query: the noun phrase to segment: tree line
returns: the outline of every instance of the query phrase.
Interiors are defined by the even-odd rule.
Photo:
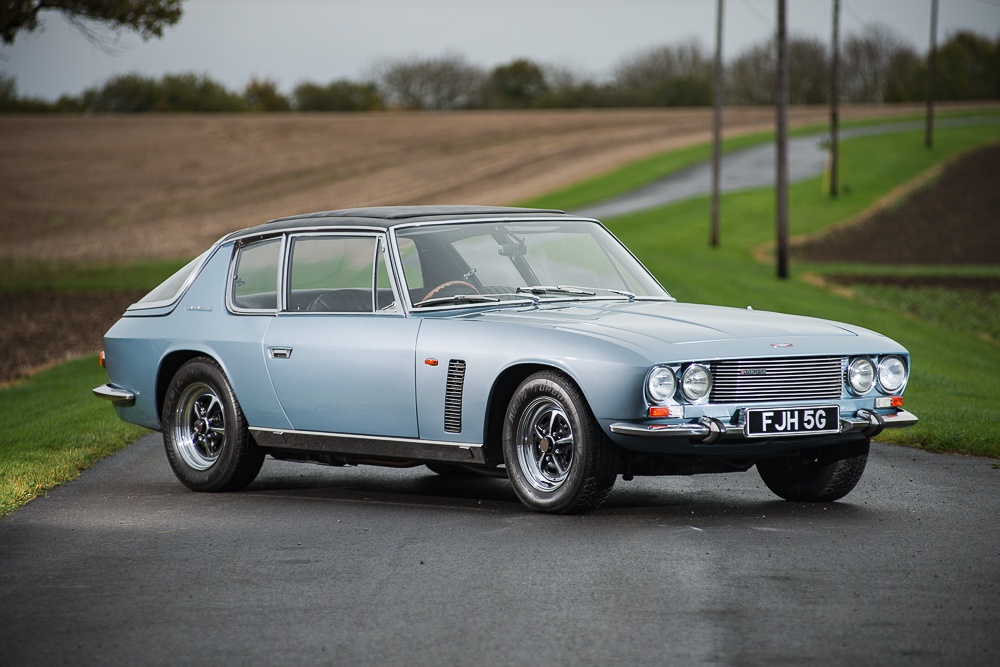
[[[18,96],[15,78],[0,73],[0,112],[130,113],[153,112],[334,111],[482,109],[710,106],[712,102],[712,55],[695,39],[638,52],[621,60],[606,81],[580,77],[567,70],[521,58],[486,70],[457,55],[386,60],[376,64],[368,81],[341,79],[328,83],[302,82],[285,96],[273,80],[253,78],[240,92],[232,91],[206,75],[187,73],[165,75],[158,79],[137,74],[117,75],[77,96],[65,95],[54,102]],[[841,50],[841,100],[850,103],[914,102],[925,99],[927,60],[888,26],[875,25],[844,40]],[[938,47],[935,91],[937,100],[1000,99],[1000,36],[993,40],[970,31],[956,32]],[[724,96],[726,105],[773,105],[775,97],[776,48],[773,39],[756,44],[725,64]],[[829,101],[831,56],[828,46],[818,39],[800,36],[789,39],[789,101],[793,104],[821,104]]]

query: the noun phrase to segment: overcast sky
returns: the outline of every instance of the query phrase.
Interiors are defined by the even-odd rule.
[[[271,78],[286,92],[303,79],[324,83],[339,78],[363,79],[377,59],[414,55],[427,56],[458,53],[487,68],[521,57],[567,67],[587,76],[606,76],[620,59],[639,50],[696,35],[707,48],[714,48],[715,0],[244,0],[187,0],[180,24],[166,31],[163,38],[146,41],[125,32],[112,55],[97,48],[53,12],[44,12],[45,31],[19,35],[14,45],[0,47],[0,70],[17,77],[19,94],[50,99],[102,83],[111,75],[135,71],[154,76],[183,71],[205,73],[237,91],[253,76]],[[922,52],[928,47],[930,0],[842,0],[841,33],[859,32],[864,25],[879,22],[889,25]],[[728,59],[774,32],[776,0],[725,0],[724,54]],[[939,41],[958,29],[971,29],[995,39],[1000,31],[1000,0],[940,0]],[[787,0],[790,32],[830,40],[832,0]]]

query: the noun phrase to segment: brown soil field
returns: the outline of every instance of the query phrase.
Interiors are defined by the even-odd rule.
[[[937,181],[930,186],[913,194],[898,206],[885,209],[857,224],[843,227],[797,246],[795,254],[799,259],[821,262],[859,262],[881,264],[971,264],[990,265],[1000,264],[1000,144],[966,153],[946,166]],[[934,284],[925,279],[907,279],[914,284],[947,286],[964,280],[958,278],[940,279]],[[874,282],[883,284],[899,284],[896,277],[895,282],[881,279]],[[872,282],[855,277],[853,282]],[[971,281],[969,287],[983,282]]]
[[[195,256],[225,233],[281,216],[313,211],[375,205],[452,203],[508,204],[577,182],[651,154],[710,140],[711,109],[567,110],[500,112],[398,112],[349,114],[131,115],[92,117],[56,116],[0,116],[0,261],[121,261]],[[773,128],[774,113],[772,108],[728,108],[724,114],[725,134],[730,136]],[[916,106],[845,106],[843,119],[917,112]],[[826,122],[826,107],[792,108],[789,118],[792,126]]]

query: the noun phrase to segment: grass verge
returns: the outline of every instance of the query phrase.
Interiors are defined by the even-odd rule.
[[[798,314],[852,323],[884,334],[905,345],[912,354],[913,370],[906,394],[906,406],[920,417],[920,423],[912,428],[885,432],[880,440],[920,446],[933,451],[948,451],[1000,458],[1000,347],[974,335],[946,329],[931,322],[918,321],[897,309],[849,299],[801,279],[816,268],[809,265],[793,265],[793,280],[776,280],[774,267],[754,260],[753,248],[774,239],[774,192],[769,189],[723,195],[721,205],[722,246],[713,250],[708,244],[709,198],[700,197],[661,208],[604,221],[611,230],[625,242],[678,300]],[[937,129],[933,151],[922,146],[922,132],[908,132],[855,139],[843,143],[852,163],[851,192],[834,200],[822,195],[819,176],[790,187],[790,221],[792,234],[811,232],[859,213],[886,193],[963,150],[1000,140],[1000,126]]]
[[[59,484],[75,478],[84,469],[135,440],[148,430],[121,421],[107,402],[94,398],[91,388],[108,381],[104,370],[93,356],[59,365],[11,386],[0,389],[0,517]]]

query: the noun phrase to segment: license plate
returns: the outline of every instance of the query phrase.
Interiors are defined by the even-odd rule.
[[[746,413],[745,431],[746,437],[784,436],[809,434],[840,433],[839,406],[820,406],[804,408],[778,408],[748,409]]]

